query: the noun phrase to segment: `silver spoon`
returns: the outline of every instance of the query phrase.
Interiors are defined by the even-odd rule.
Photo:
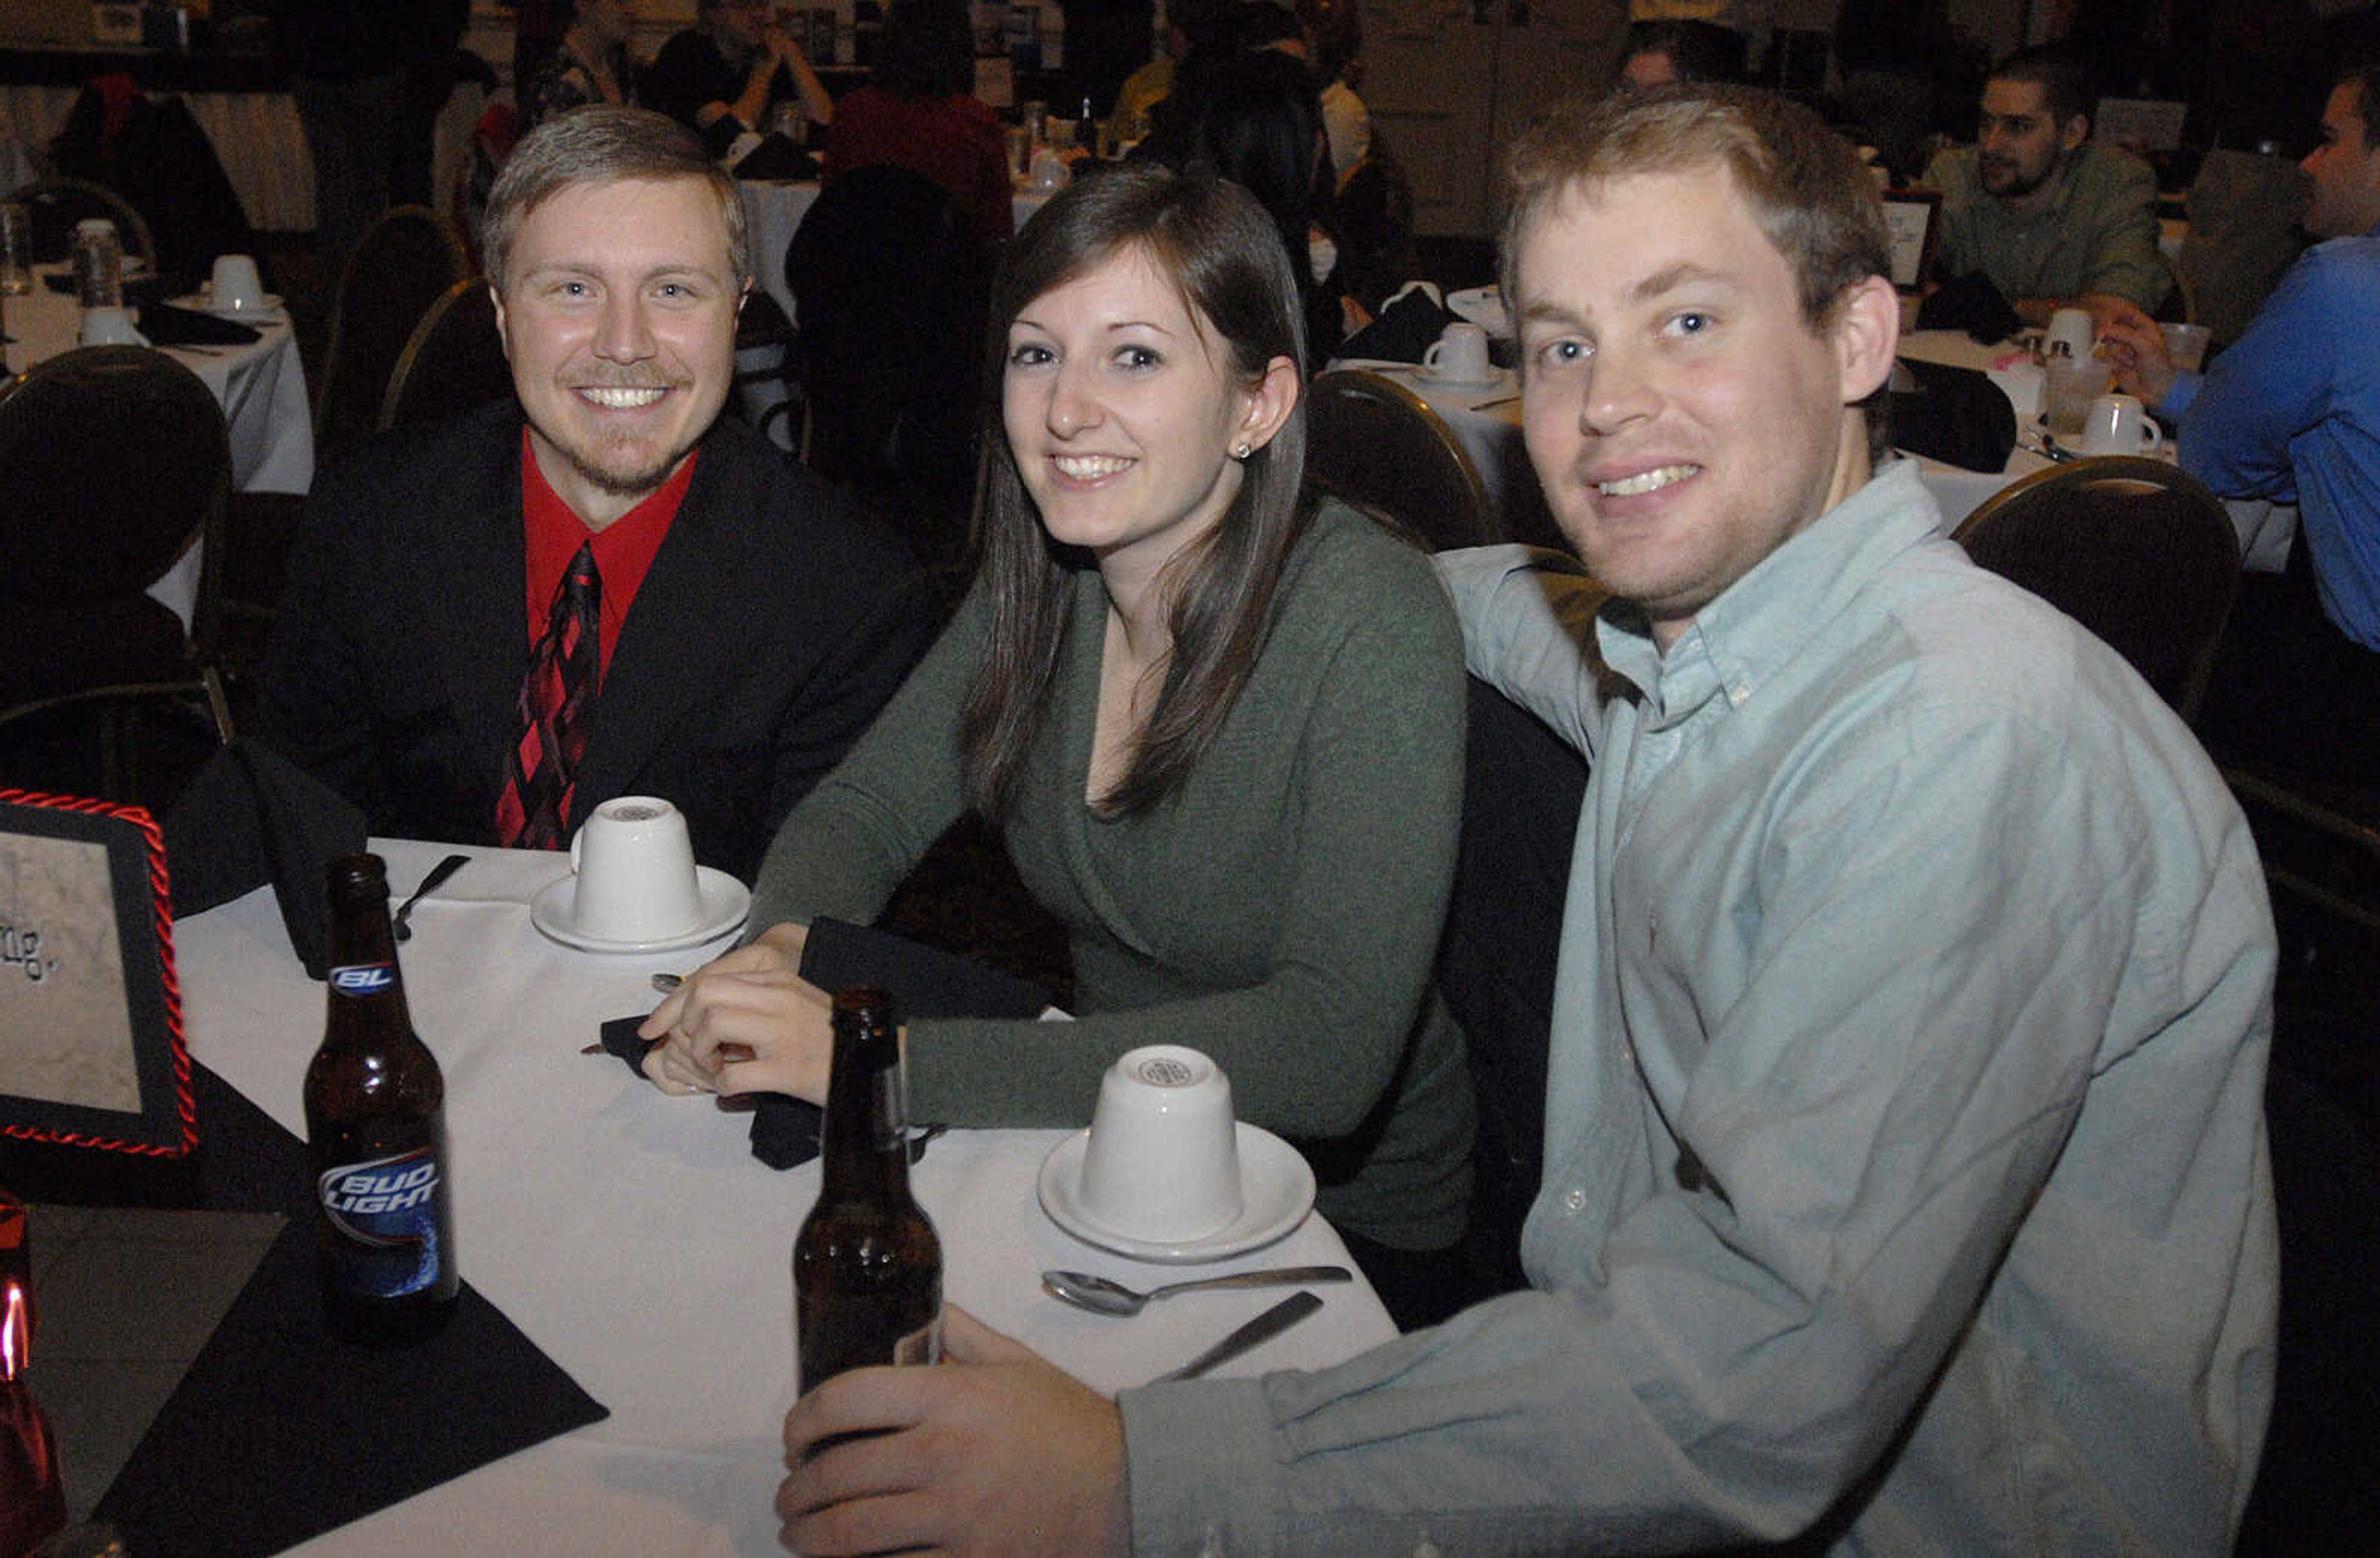
[[[464,854],[453,854],[444,858],[431,869],[413,893],[398,908],[394,918],[393,928],[395,940],[401,943],[410,939],[409,916],[416,905],[429,893],[446,881],[469,861],[470,856]]]
[[[1096,1274],[1064,1271],[1046,1271],[1040,1274],[1044,1289],[1061,1300],[1093,1312],[1120,1317],[1135,1316],[1150,1301],[1190,1291],[1352,1281],[1352,1272],[1337,1265],[1264,1269],[1163,1285],[1144,1294]]]

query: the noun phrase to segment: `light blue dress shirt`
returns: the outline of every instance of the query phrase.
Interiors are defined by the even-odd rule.
[[[1592,625],[1605,661],[1642,694],[1604,703],[1584,653],[1575,564],[1512,547],[1441,556],[1473,667],[1590,751],[1595,762],[1571,872],[1548,1078],[1545,1181],[1523,1241],[1534,1284],[1329,1370],[1123,1394],[1137,1550],[1192,1552],[1210,1530],[1231,1553],[1688,1550],[1815,1533],[1842,1552],[2227,1552],[2252,1483],[2271,1400],[2277,1250],[2262,1108],[2275,943],[2246,825],[2193,737],[2111,651],[1944,542],[1912,464],[1899,461],[1726,590],[1666,656],[1610,616]]]

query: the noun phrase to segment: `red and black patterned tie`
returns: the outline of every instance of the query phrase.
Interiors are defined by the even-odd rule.
[[[576,554],[557,588],[546,631],[533,648],[519,696],[520,736],[506,760],[506,782],[495,812],[499,841],[513,848],[557,849],[565,842],[578,766],[588,745],[600,680],[600,608],[601,585],[589,540]]]

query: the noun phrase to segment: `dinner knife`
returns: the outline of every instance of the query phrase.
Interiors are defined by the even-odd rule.
[[[1301,1290],[1269,1308],[1185,1364],[1153,1380],[1152,1383],[1193,1379],[1248,1351],[1289,1329],[1323,1307],[1322,1300],[1311,1292]]]

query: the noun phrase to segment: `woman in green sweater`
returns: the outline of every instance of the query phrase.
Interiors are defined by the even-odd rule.
[[[1236,186],[1135,166],[1084,181],[1050,203],[1013,246],[992,301],[998,406],[981,571],[953,625],[844,762],[790,816],[763,862],[750,922],[766,930],[695,976],[647,1022],[649,1075],[669,1090],[781,1091],[821,1101],[831,1056],[825,995],[798,978],[805,923],[819,916],[870,922],[938,835],[969,808],[998,821],[1026,887],[1070,929],[1080,1020],[919,1019],[908,1027],[909,1097],[916,1117],[977,1127],[1083,1125],[1113,1058],[1148,1042],[1184,1043],[1212,1055],[1230,1076],[1240,1117],[1295,1141],[1318,1171],[1319,1201],[1403,1325],[1452,1310],[1474,1109],[1460,1039],[1429,979],[1456,853],[1464,698],[1460,632],[1424,556],[1351,509],[1300,504],[1305,436],[1298,290],[1269,218]]]

